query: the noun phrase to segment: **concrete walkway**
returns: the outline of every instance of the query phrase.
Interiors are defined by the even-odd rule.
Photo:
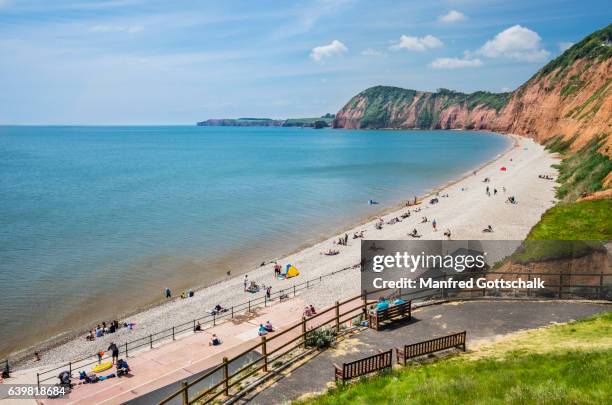
[[[362,358],[377,353],[378,349],[388,350],[394,347],[426,340],[436,337],[467,330],[467,348],[479,342],[491,341],[500,336],[510,333],[583,318],[598,313],[612,310],[612,305],[599,304],[549,301],[544,302],[526,301],[465,301],[424,307],[413,311],[413,320],[397,327],[376,332],[370,329],[354,335],[339,344],[336,349],[325,351],[279,380],[265,390],[248,395],[242,402],[265,405],[289,402],[305,394],[323,391],[334,379],[332,363],[340,364]]]

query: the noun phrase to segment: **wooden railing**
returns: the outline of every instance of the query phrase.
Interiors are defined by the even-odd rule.
[[[381,351],[380,353],[348,363],[344,363],[340,366],[334,363],[335,382],[339,381],[343,382],[381,370],[390,369],[392,368],[392,349],[385,352]]]
[[[222,313],[218,314],[207,314],[184,323],[175,325],[170,328],[139,338],[118,344],[121,356],[129,357],[130,352],[144,348],[153,348],[154,343],[158,343],[162,341],[173,341],[179,335],[195,331],[196,324],[200,322],[201,330],[212,328],[222,321],[228,319],[233,319],[235,315],[245,312],[249,312],[255,308],[268,305],[268,303],[277,300],[281,301],[289,297],[295,297],[298,292],[311,288],[322,283],[324,279],[359,266],[355,265],[331,272],[276,291],[268,298],[264,291],[260,296],[232,306]],[[55,380],[60,370],[70,372],[88,367],[98,363],[98,358],[96,354],[86,357],[72,360],[50,369],[37,373],[37,385],[50,380]],[[102,358],[110,361],[110,354]]]
[[[268,372],[275,370],[274,363],[282,357],[296,351],[305,349],[306,336],[314,331],[329,327],[334,329],[337,334],[342,334],[341,325],[364,313],[367,303],[362,300],[362,294],[337,303],[333,306],[327,308],[308,318],[302,317],[302,320],[279,332],[269,336],[262,336],[259,342],[230,359],[224,358],[222,363],[190,382],[183,382],[181,389],[177,391],[159,403],[159,405],[168,403],[180,396],[183,404],[204,403],[211,403],[222,395],[228,396],[233,388],[235,388],[246,379],[261,371]],[[230,373],[229,368],[230,364],[238,361],[247,354],[254,351],[261,352],[261,357],[242,366]],[[199,390],[197,385],[219,373],[224,376],[207,389]],[[297,334],[287,341],[283,340],[276,348],[269,349],[273,343],[279,342],[279,338],[293,332]],[[195,393],[193,397],[189,395]]]
[[[403,349],[396,348],[396,353],[397,363],[400,364],[406,365],[407,360],[413,358],[456,347],[461,348],[464,352],[466,349],[466,331],[453,334],[424,341],[408,345],[405,345]]]

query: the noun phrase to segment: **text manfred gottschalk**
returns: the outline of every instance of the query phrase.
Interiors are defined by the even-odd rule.
[[[554,294],[559,285],[563,284],[564,273],[575,275],[581,265],[579,258],[606,248],[604,243],[599,244],[588,241],[482,241],[474,240],[452,241],[396,241],[366,240],[361,243],[362,291],[371,299],[377,299],[382,296],[415,299],[425,299],[438,296],[444,298],[466,296],[488,296],[521,295],[537,297]],[[539,270],[552,261],[557,264],[549,273]],[[600,269],[590,269],[594,272]]]

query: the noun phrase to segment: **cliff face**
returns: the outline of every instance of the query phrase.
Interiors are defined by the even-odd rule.
[[[441,89],[437,92],[424,92],[384,86],[372,87],[353,97],[337,114],[333,124],[335,128],[374,128],[467,129],[481,129],[529,136],[540,142],[559,136],[570,144],[575,151],[595,137],[605,137],[600,152],[608,156],[612,156],[612,99],[612,24],[592,34],[546,65],[529,80],[512,93],[497,93],[479,92],[468,94]]]

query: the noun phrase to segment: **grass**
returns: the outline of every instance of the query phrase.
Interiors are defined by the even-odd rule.
[[[586,201],[575,203],[562,203],[550,209],[542,216],[541,220],[530,232],[527,239],[534,240],[612,240],[612,200],[608,199]]]
[[[603,142],[603,137],[593,138],[585,147],[580,150],[567,156],[560,164],[555,167],[559,169],[559,175],[558,180],[561,184],[557,190],[557,197],[562,200],[568,202],[574,201],[583,193],[592,193],[603,189],[603,181],[608,174],[612,169],[612,160],[608,157],[598,152]],[[567,146],[562,142],[556,144],[554,140],[549,148]]]
[[[585,320],[517,334],[470,354],[423,365],[414,365],[333,390],[324,395],[297,403],[322,405],[333,404],[553,404],[608,404],[612,394],[612,311]]]

